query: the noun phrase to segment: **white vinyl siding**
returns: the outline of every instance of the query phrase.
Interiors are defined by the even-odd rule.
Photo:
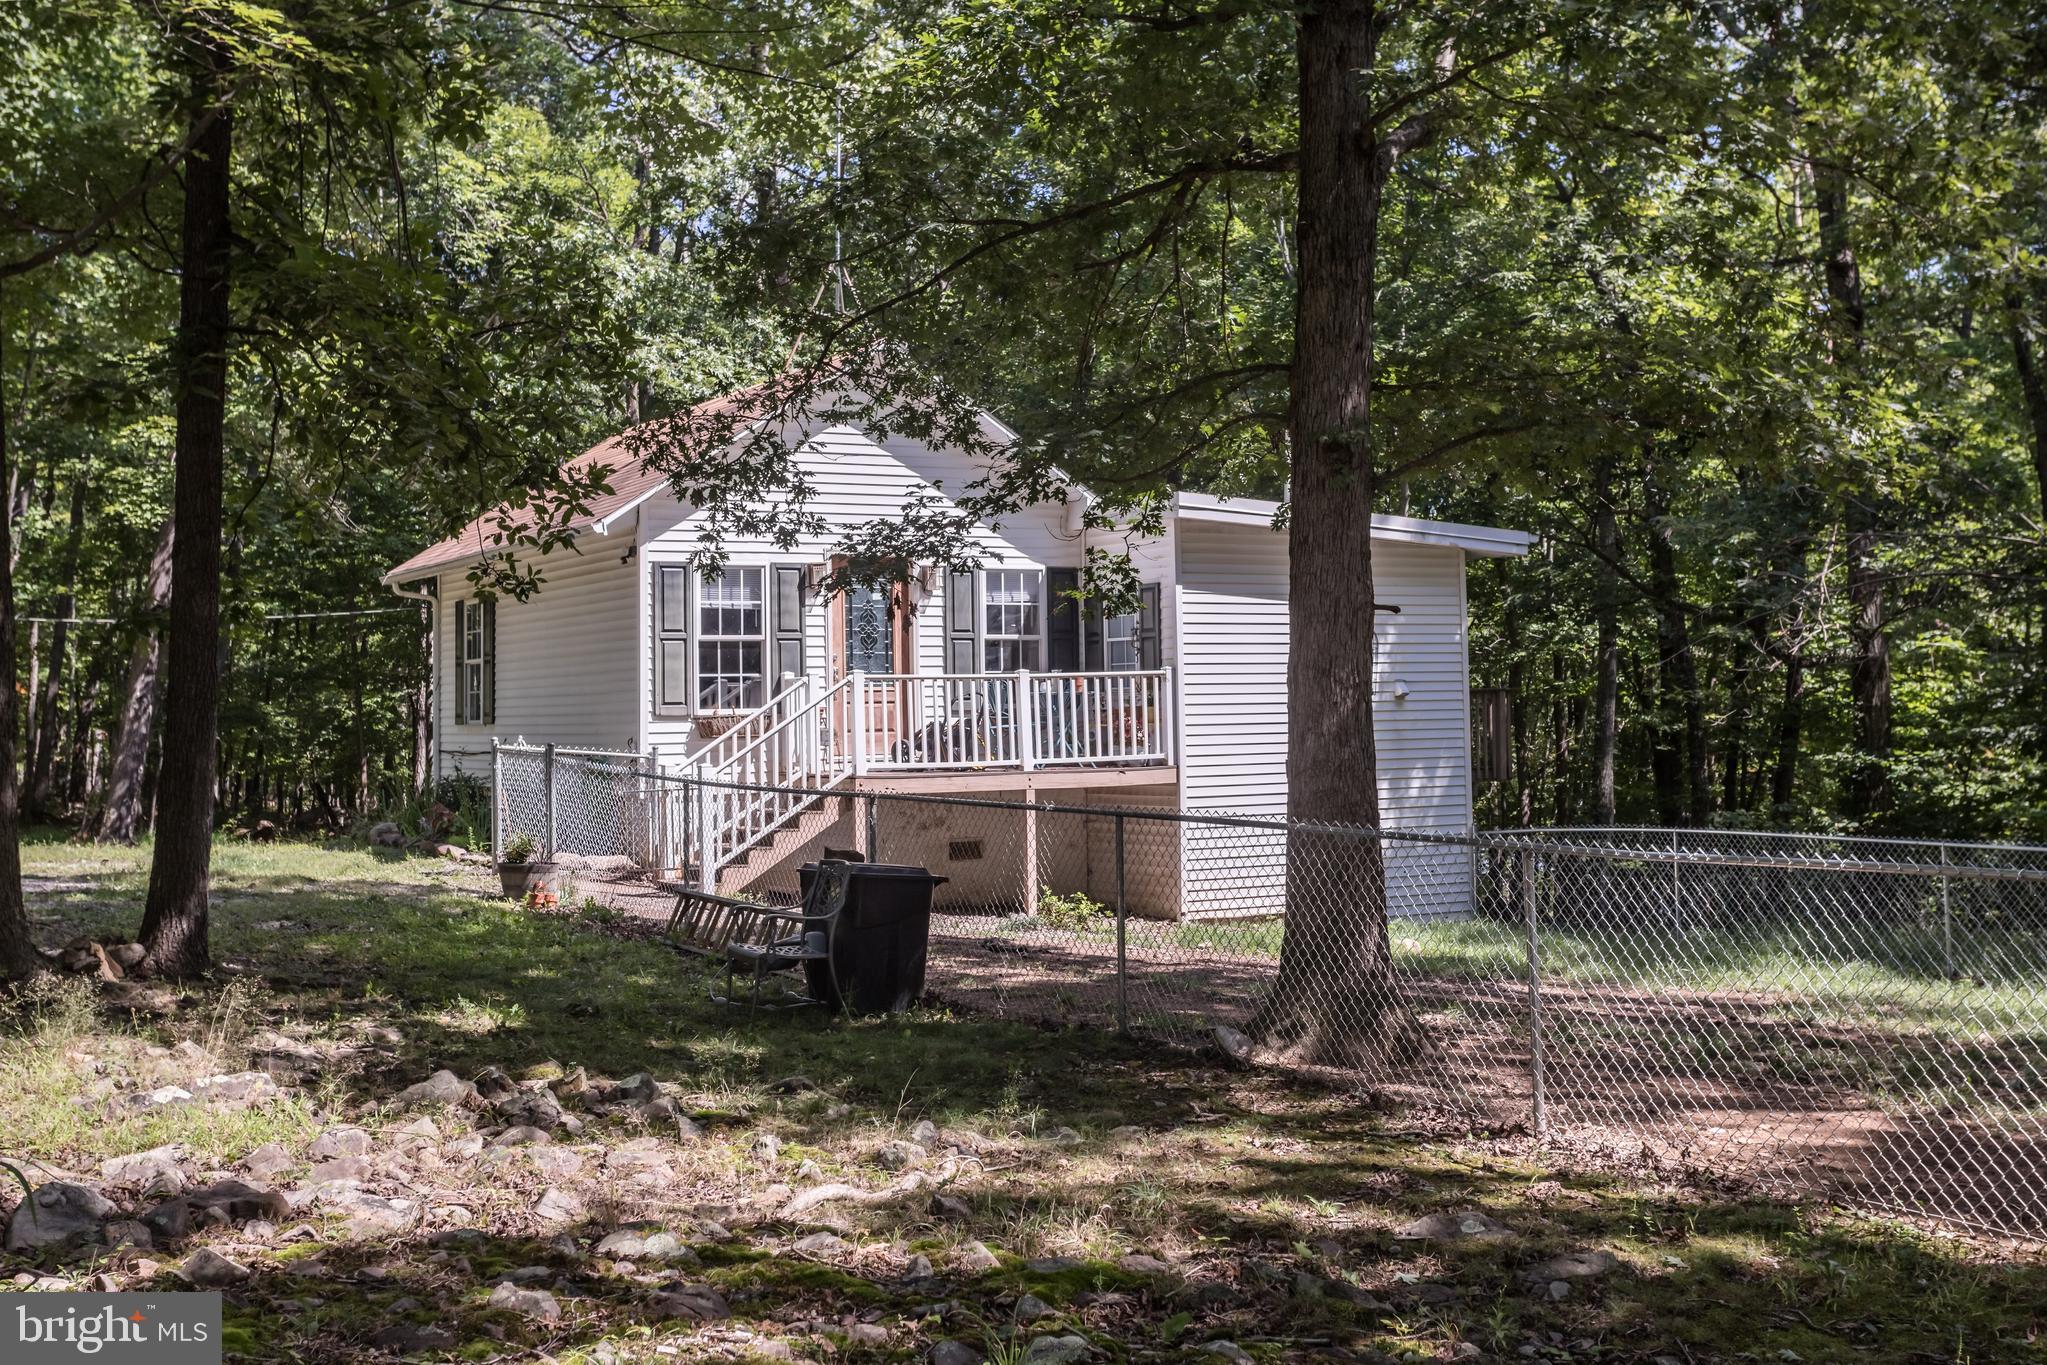
[[[638,694],[634,660],[640,632],[635,617],[637,568],[619,562],[625,546],[617,540],[587,537],[582,555],[562,550],[534,559],[544,578],[539,590],[523,603],[503,596],[495,601],[494,713],[489,724],[455,725],[456,694],[441,678],[436,685],[436,717],[439,772],[490,773],[492,737],[608,748],[630,748],[636,743]],[[456,653],[454,600],[472,590],[461,572],[448,572],[439,579],[436,656],[452,660]]]
[[[1186,520],[1176,529],[1180,548],[1182,707],[1182,802],[1190,809],[1279,817],[1287,812],[1287,559],[1284,535],[1266,528]],[[1360,630],[1374,624],[1374,700],[1382,821],[1386,828],[1463,832],[1470,823],[1469,743],[1466,726],[1462,551],[1375,539],[1374,568],[1378,601],[1401,607],[1400,614],[1359,612]],[[1270,914],[1284,905],[1284,848],[1280,839],[1191,829],[1185,853],[1186,904],[1189,915]],[[1469,856],[1464,849],[1396,843],[1389,857],[1389,886],[1396,915],[1455,914],[1469,910]],[[1410,695],[1394,701],[1392,680],[1405,678]]]

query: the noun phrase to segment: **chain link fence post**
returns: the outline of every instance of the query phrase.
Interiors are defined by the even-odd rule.
[[[865,839],[864,852],[866,860],[870,863],[879,862],[878,850],[879,846],[878,831],[878,796],[870,792],[865,798],[866,804]]]
[[[1117,1026],[1119,1034],[1127,1036],[1129,1032],[1128,1001],[1127,902],[1125,816],[1119,811],[1114,818],[1114,845],[1116,884],[1115,916],[1116,924],[1117,986]]]
[[[1948,847],[1943,843],[1940,847],[1940,862],[1942,870],[1939,883],[1943,976],[1951,981],[1957,977],[1953,954],[1950,878],[1948,870],[1950,863]]]
[[[556,799],[556,766],[555,745],[549,741],[543,749],[543,797],[545,816],[546,839],[543,857],[545,861],[553,861],[557,846]]]
[[[495,734],[492,738],[492,792],[491,851],[493,864],[500,862],[503,846],[503,823],[506,799],[502,748],[500,739]]]
[[[1545,1089],[1545,1064],[1541,986],[1540,948],[1533,849],[1521,852],[1520,879],[1526,918],[1526,947],[1531,1040],[1532,1127],[1537,1143],[1545,1140],[1548,1128]]]

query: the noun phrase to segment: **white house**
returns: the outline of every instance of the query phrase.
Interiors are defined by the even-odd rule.
[[[435,602],[435,771],[489,771],[493,738],[638,751],[664,771],[791,788],[795,795],[710,789],[653,818],[649,863],[731,891],[852,837],[859,790],[967,792],[1090,807],[1165,808],[1277,817],[1286,810],[1287,533],[1274,529],[1275,503],[1180,492],[1171,500],[1162,535],[1129,544],[1143,586],[1141,611],[1103,619],[1066,599],[1092,543],[1122,550],[1126,537],[1082,528],[1078,501],[1035,507],[977,531],[986,567],[946,574],[911,565],[906,590],[818,593],[844,528],[898,515],[911,495],[961,489],[980,472],[974,455],[833,425],[790,433],[828,531],[794,550],[728,539],[729,565],[711,582],[685,565],[702,522],[658,474],[629,459],[616,437],[578,458],[613,465],[612,488],[577,524],[574,548],[545,557],[543,587],[527,602],[476,600],[466,574],[490,545],[490,516],[390,570],[386,584]],[[1385,825],[1457,833],[1471,828],[1473,790],[1464,575],[1469,558],[1525,554],[1531,537],[1513,531],[1387,516],[1373,519],[1377,611],[1358,604],[1359,630],[1374,629],[1375,707]],[[1127,890],[1133,912],[1168,917],[1264,915],[1278,909],[1281,857],[1274,839],[1255,854],[1226,830],[1188,825]],[[921,807],[917,831],[894,830],[885,853],[946,874],[952,904],[1015,903],[1018,859],[957,837],[944,807]],[[1015,831],[1030,905],[1039,887],[1100,893],[1099,829],[1041,850],[1034,822]],[[1463,913],[1470,905],[1472,872],[1463,848],[1407,851],[1427,862],[1397,880],[1405,913]]]

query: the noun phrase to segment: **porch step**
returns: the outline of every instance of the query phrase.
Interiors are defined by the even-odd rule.
[[[783,826],[719,870],[718,891],[726,895],[740,895],[752,888],[806,845],[845,818],[852,808],[852,799],[846,795],[826,792]]]

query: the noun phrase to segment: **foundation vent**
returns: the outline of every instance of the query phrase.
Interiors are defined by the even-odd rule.
[[[948,842],[948,858],[953,861],[974,861],[983,859],[983,846],[981,840],[957,840]]]

